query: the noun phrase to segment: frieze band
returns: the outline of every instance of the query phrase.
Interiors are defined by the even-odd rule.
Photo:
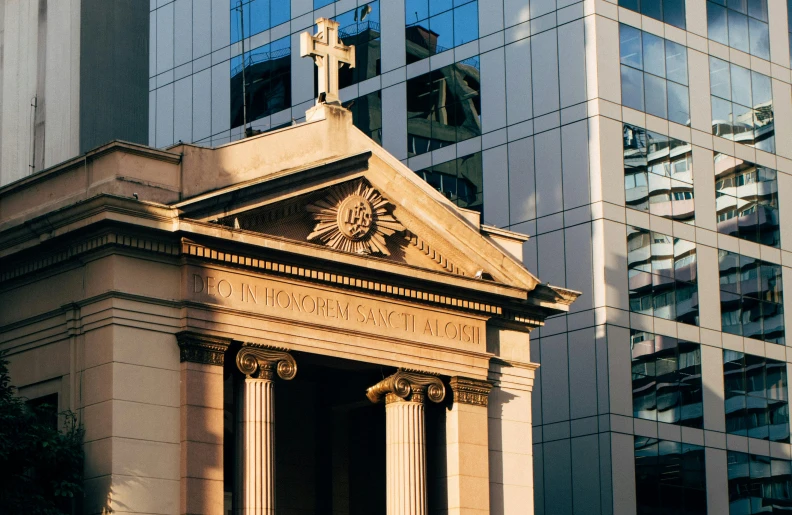
[[[488,405],[488,396],[493,386],[490,382],[461,377],[453,377],[450,381],[450,386],[453,393],[453,399],[454,403],[466,404],[487,407]]]
[[[395,373],[384,379],[367,390],[367,396],[370,401],[376,403],[385,397],[386,403],[405,401],[423,403],[427,396],[432,402],[439,403],[445,398],[445,387],[441,380],[436,376],[400,369]]]
[[[222,338],[185,331],[176,334],[177,341],[180,349],[180,362],[188,362],[218,366],[223,366],[225,353],[231,343],[231,339]]]
[[[273,380],[276,372],[281,379],[290,380],[296,376],[297,370],[296,360],[286,350],[246,343],[238,353],[236,359],[238,369],[244,374],[249,377],[257,377],[261,379]]]

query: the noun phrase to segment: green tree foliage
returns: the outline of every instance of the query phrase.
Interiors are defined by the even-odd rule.
[[[14,387],[11,385],[5,353],[0,353],[0,513],[8,515],[26,514],[35,515],[61,515],[71,513],[73,499],[78,498],[82,490],[83,451],[82,447],[83,431],[72,412],[64,413],[66,421],[64,429],[59,431],[51,413],[58,408],[50,406],[30,406],[21,398],[14,396]]]

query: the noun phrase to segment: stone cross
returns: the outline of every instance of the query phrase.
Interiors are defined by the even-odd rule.
[[[345,46],[338,36],[339,23],[326,18],[319,18],[316,22],[318,29],[317,35],[313,36],[308,32],[302,32],[300,41],[301,57],[312,57],[319,69],[318,86],[320,100],[323,95],[326,103],[341,104],[338,96],[339,86],[339,67],[345,63],[354,69],[355,61],[355,45]]]

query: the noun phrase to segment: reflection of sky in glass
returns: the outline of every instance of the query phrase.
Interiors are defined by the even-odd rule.
[[[238,0],[230,0],[230,21],[231,43],[239,42],[243,30],[246,38],[289,21],[290,15],[290,2],[281,0],[246,0],[242,3]],[[241,25],[244,20],[244,29]],[[240,7],[242,17],[240,19]]]
[[[466,0],[417,0],[407,0],[405,7],[405,19],[407,27],[419,26],[437,35],[436,52],[438,53],[472,41],[478,39],[478,2]]]

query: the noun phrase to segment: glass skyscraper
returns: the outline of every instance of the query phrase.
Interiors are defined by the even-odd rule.
[[[357,66],[341,70],[341,100],[353,112],[355,125],[461,207],[480,212],[484,223],[531,235],[524,249],[526,266],[548,282],[584,292],[569,314],[552,319],[532,334],[532,360],[541,364],[533,396],[533,470],[516,470],[504,480],[504,499],[533,476],[536,514],[556,515],[777,513],[792,510],[792,485],[788,388],[787,327],[792,326],[792,306],[785,307],[784,290],[792,289],[792,80],[790,57],[792,6],[781,0],[383,0],[368,2],[351,0],[150,0],[149,144],[160,148],[181,141],[214,146],[302,121],[316,96],[314,63],[299,57],[299,33],[313,30],[318,17],[337,19],[344,43],[357,45]]]

